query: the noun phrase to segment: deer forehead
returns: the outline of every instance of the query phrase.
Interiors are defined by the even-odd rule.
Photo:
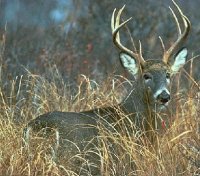
[[[171,70],[170,66],[162,61],[158,60],[147,60],[144,66],[143,67],[142,71],[144,72],[159,71],[163,71],[167,72],[166,71],[170,72]]]

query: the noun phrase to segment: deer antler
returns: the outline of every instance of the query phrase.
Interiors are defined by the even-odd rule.
[[[174,0],[172,0],[172,1],[174,5],[177,9],[179,13],[181,16],[184,26],[184,31],[182,34],[179,22],[177,17],[173,10],[169,7],[175,20],[177,26],[178,34],[178,38],[170,48],[166,51],[164,51],[163,60],[166,63],[168,63],[169,60],[175,50],[179,48],[180,45],[184,42],[188,35],[191,28],[191,25],[189,19],[184,15],[182,11],[179,7]]]
[[[116,20],[115,17],[115,15],[116,9],[114,9],[111,20],[111,26],[112,32],[113,42],[116,46],[117,48],[133,57],[138,60],[138,62],[142,65],[146,64],[145,63],[145,61],[142,55],[142,50],[140,40],[139,42],[139,46],[140,46],[139,50],[139,54],[136,52],[134,52],[130,50],[121,44],[120,39],[120,37],[119,30],[125,25],[133,18],[131,17],[122,23],[120,25],[120,18],[121,14],[125,7],[125,4],[118,12],[116,16]]]

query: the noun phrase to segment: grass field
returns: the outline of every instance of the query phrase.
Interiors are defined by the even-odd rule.
[[[128,82],[125,78],[118,76],[112,76],[100,85],[81,74],[78,81],[76,90],[72,89],[69,83],[65,83],[59,73],[55,66],[52,66],[48,73],[52,75],[52,80],[50,81],[41,76],[32,74],[27,71],[27,75],[8,79],[4,77],[6,70],[2,65],[0,71],[1,80],[0,83],[0,143],[0,175],[70,175],[79,175],[80,171],[72,165],[74,158],[78,157],[83,164],[88,164],[83,154],[77,155],[69,158],[65,157],[58,162],[55,162],[50,154],[51,142],[43,139],[36,136],[32,138],[31,152],[27,152],[22,145],[22,135],[23,129],[28,121],[43,113],[55,110],[64,111],[75,111],[77,112],[103,106],[116,104],[127,93],[122,82]],[[143,176],[150,175],[155,176],[160,175],[164,176],[179,175],[200,175],[200,137],[199,133],[200,127],[199,109],[200,103],[199,84],[188,77],[193,85],[187,93],[181,94],[179,90],[174,96],[176,108],[171,115],[166,115],[170,122],[169,124],[156,134],[157,142],[157,147],[153,147],[148,143],[148,139],[136,136],[136,132],[125,134],[120,132],[115,134],[108,131],[101,131],[99,148],[98,149],[101,160],[101,171],[102,175],[117,175],[139,175]],[[115,158],[109,148],[111,142],[115,144],[116,151]],[[120,114],[124,118],[124,114]],[[89,171],[86,175],[90,175]]]

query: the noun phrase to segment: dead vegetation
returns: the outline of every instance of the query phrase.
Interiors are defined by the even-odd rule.
[[[52,142],[38,137],[37,135],[32,137],[31,144],[31,152],[27,152],[22,145],[22,130],[27,122],[40,114],[53,110],[70,111],[79,111],[107,105],[114,104],[118,101],[121,96],[119,90],[123,88],[122,77],[120,81],[115,77],[107,81],[100,86],[85,76],[80,76],[80,81],[74,95],[71,94],[70,86],[65,83],[59,75],[54,72],[54,81],[49,82],[40,76],[28,73],[28,76],[23,76],[15,78],[1,84],[0,99],[1,97],[0,126],[0,171],[1,175],[79,175],[81,171],[86,175],[90,175],[90,171],[83,171],[86,165],[88,167],[93,163],[88,163],[86,159],[89,152],[96,152],[100,157],[100,168],[102,175],[195,175],[199,174],[200,161],[199,124],[199,105],[200,101],[199,92],[199,85],[196,81],[194,84],[196,89],[195,93],[191,88],[184,98],[177,99],[175,111],[166,117],[171,119],[169,124],[163,128],[161,133],[156,132],[157,140],[157,148],[153,148],[144,137],[137,136],[136,131],[129,129],[127,134],[117,132],[113,134],[108,130],[102,130],[99,139],[99,144],[94,151],[86,151],[75,156],[69,158],[63,154],[59,162],[55,162],[50,154]],[[78,170],[74,165],[74,161],[81,163],[83,167]],[[124,129],[131,124],[125,124]],[[96,88],[91,88],[93,83]],[[125,118],[123,114],[120,114],[122,118]],[[5,73],[1,72],[2,77]]]

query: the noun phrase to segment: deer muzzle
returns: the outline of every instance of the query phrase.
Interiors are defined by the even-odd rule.
[[[165,104],[169,102],[170,98],[170,94],[165,90],[163,90],[157,97],[157,101],[161,103],[161,104]]]

